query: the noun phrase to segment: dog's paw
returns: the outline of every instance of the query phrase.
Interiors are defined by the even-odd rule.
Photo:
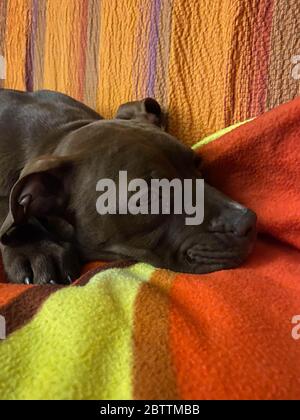
[[[2,249],[2,255],[4,267],[10,282],[14,283],[35,284],[71,284],[77,277],[80,271],[80,262],[75,248],[69,242],[61,242],[57,243],[46,239],[29,244],[24,244],[17,246],[4,246]]]

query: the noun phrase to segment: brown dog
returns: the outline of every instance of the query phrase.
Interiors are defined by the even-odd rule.
[[[254,213],[226,197],[205,183],[204,222],[197,226],[185,225],[185,214],[137,214],[99,215],[96,210],[97,193],[95,184],[105,177],[116,181],[120,170],[127,171],[129,179],[141,178],[148,182],[151,178],[182,179],[196,179],[199,175],[197,164],[197,157],[193,151],[162,130],[164,120],[159,104],[151,98],[121,105],[114,120],[105,120],[93,110],[63,94],[46,91],[29,93],[7,90],[0,90],[0,175],[1,217],[3,222],[1,230],[1,249],[5,269],[11,282],[40,283],[68,283],[78,275],[81,262],[98,259],[132,259],[182,272],[203,273],[238,266],[248,255],[254,242],[256,218]]]

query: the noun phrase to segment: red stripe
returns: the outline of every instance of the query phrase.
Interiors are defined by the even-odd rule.
[[[258,5],[258,12],[254,27],[253,26],[252,58],[250,72],[249,72],[251,91],[249,96],[247,110],[248,108],[248,113],[247,117],[255,116],[264,112],[266,99],[268,75],[269,59],[271,45],[270,45],[272,26],[272,22],[274,6],[274,0],[261,0]]]

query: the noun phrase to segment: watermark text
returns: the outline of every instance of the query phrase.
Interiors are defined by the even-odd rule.
[[[295,340],[300,340],[300,315],[294,315],[291,322],[295,325],[292,330],[292,338]]]
[[[5,316],[0,315],[0,340],[4,340],[6,337],[6,321],[4,317]]]
[[[170,180],[166,179],[153,179],[149,182],[143,179],[134,179],[128,182],[128,178],[127,171],[119,171],[118,186],[114,180],[106,178],[99,180],[96,186],[96,192],[102,192],[96,202],[96,207],[98,214],[102,215],[109,214],[129,214],[136,215],[140,214],[145,215],[150,214],[154,215],[163,214],[185,214],[185,225],[200,225],[204,219],[204,179],[174,179]]]
[[[5,80],[6,78],[6,64],[4,56],[0,55],[0,80]]]

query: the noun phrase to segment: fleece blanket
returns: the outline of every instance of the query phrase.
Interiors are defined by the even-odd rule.
[[[296,97],[299,92],[300,64],[300,39],[299,35],[300,19],[298,0],[249,0],[245,1],[219,0],[60,0],[0,0],[0,53],[6,61],[6,79],[1,82],[2,86],[24,90],[50,89],[59,90],[85,102],[107,117],[111,117],[121,103],[152,95],[170,112],[169,129],[179,138],[191,145],[199,139],[233,123],[246,120]]]
[[[85,268],[87,272],[70,287],[46,286],[0,285],[0,313],[6,318],[7,338],[0,342],[0,398],[19,399],[266,399],[300,399],[300,325],[291,323],[300,312],[300,164],[300,97],[224,134],[211,137],[195,146],[203,158],[204,172],[211,183],[257,212],[259,220],[259,236],[254,252],[246,263],[238,269],[202,275],[180,274],[139,263],[94,264]]]

